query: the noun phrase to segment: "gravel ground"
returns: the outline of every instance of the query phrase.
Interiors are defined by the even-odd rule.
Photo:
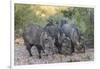
[[[15,43],[14,52],[14,64],[17,65],[23,65],[38,64],[43,64],[54,63],[69,62],[73,62],[88,61],[93,61],[94,59],[94,49],[93,48],[89,49],[88,50],[87,48],[85,53],[73,53],[72,55],[68,55],[64,56],[64,55],[57,54],[46,56],[43,54],[42,53],[42,58],[40,59],[39,60],[37,50],[34,45],[31,50],[32,50],[32,55],[34,56],[30,57],[29,56],[28,50],[27,52],[25,45],[24,47],[23,42],[19,41],[22,43],[18,44],[20,43]]]

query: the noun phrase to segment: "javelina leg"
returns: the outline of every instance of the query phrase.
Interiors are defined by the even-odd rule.
[[[85,53],[86,47],[85,42],[82,46],[83,50],[83,53]]]
[[[74,48],[75,50],[73,42],[71,40],[71,53],[72,53],[75,51]]]
[[[58,53],[61,54],[61,44],[57,42],[54,43],[57,49],[58,49]]]
[[[26,43],[26,48],[28,51],[30,56],[32,56],[31,49],[32,46],[30,44]]]
[[[85,49],[86,49],[84,45],[83,47],[83,51],[85,54]]]
[[[58,47],[58,53],[61,54],[63,53],[60,51],[62,51],[61,47],[61,43]]]
[[[36,45],[38,51],[39,57],[40,60],[41,56],[41,50],[43,50],[44,51],[42,47],[40,45]]]

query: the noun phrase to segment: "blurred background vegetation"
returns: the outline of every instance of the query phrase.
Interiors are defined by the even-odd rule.
[[[15,18],[14,17],[15,21],[15,36],[20,37],[23,31],[23,27],[27,24],[32,23],[39,25],[42,27],[43,27],[48,23],[47,21],[48,19],[52,19],[53,21],[53,23],[55,23],[63,18],[67,18],[65,19],[68,20],[68,23],[72,23],[76,25],[84,36],[85,38],[89,39],[94,40],[94,9],[92,8],[76,7],[62,6],[46,6],[40,5],[24,4],[15,4],[14,12]]]

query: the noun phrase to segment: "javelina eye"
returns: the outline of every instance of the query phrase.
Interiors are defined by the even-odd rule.
[[[45,39],[46,42],[48,42],[48,39]]]

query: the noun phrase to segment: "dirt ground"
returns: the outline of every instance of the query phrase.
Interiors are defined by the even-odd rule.
[[[21,40],[17,40],[15,41],[14,52],[14,64],[17,65],[23,65],[38,64],[43,64],[54,63],[69,62],[73,62],[88,61],[93,61],[94,59],[94,49],[92,48],[86,49],[86,52],[84,53],[73,53],[72,55],[68,55],[64,56],[64,55],[57,54],[46,56],[43,54],[42,53],[42,58],[40,59],[39,60],[37,50],[34,45],[31,50],[32,51],[32,55],[34,56],[30,57],[29,58],[29,54],[28,51],[27,51],[25,46],[23,42],[23,40],[19,39]]]

